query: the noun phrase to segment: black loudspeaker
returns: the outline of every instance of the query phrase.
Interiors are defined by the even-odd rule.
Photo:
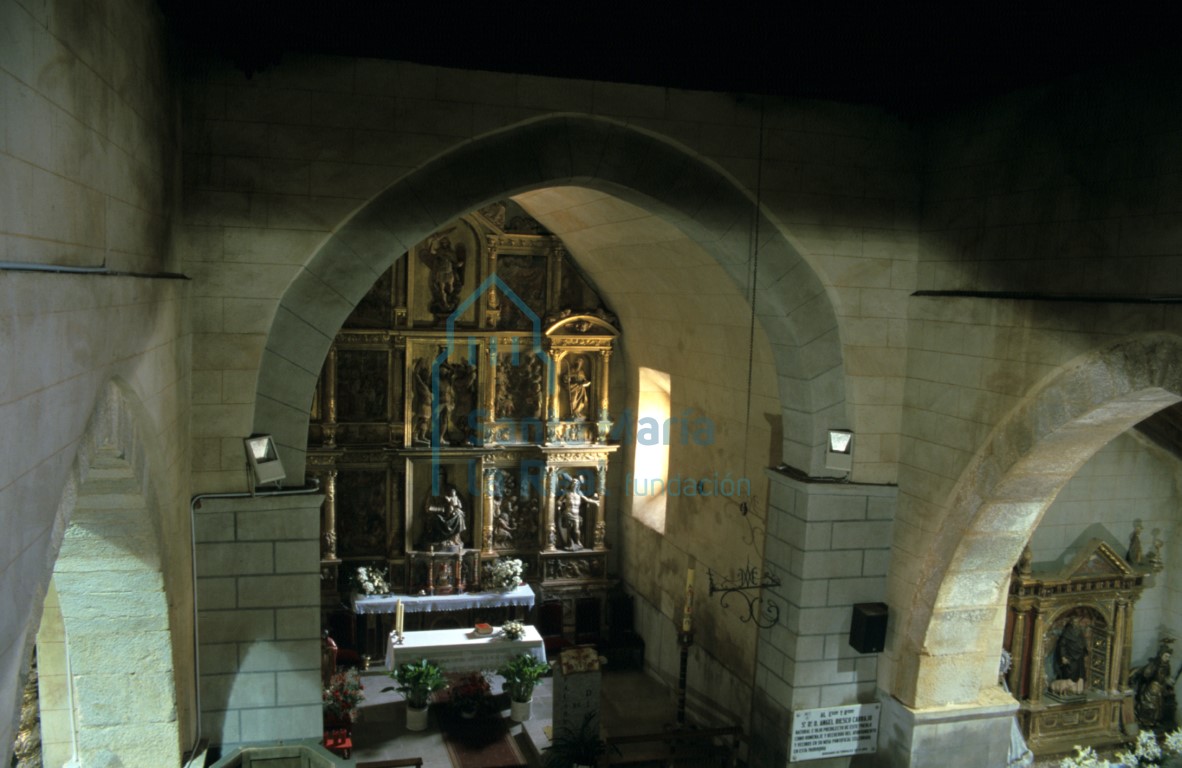
[[[862,603],[854,604],[849,637],[849,644],[860,653],[877,653],[883,651],[885,644],[888,614],[888,606],[884,603]]]

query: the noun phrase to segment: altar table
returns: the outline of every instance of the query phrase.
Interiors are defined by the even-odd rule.
[[[527,652],[540,661],[547,662],[543,641],[535,626],[526,625],[524,636],[518,640],[509,640],[499,634],[499,628],[495,628],[494,635],[478,636],[473,628],[432,630],[405,632],[403,644],[395,644],[395,632],[390,634],[385,665],[391,670],[404,663],[417,661],[426,658],[439,664],[445,672],[474,672],[487,669],[495,669],[514,656]]]
[[[442,611],[458,611],[479,608],[524,607],[528,610],[533,607],[535,599],[534,592],[528,584],[523,584],[508,592],[493,591],[444,595],[404,595],[356,596],[353,601],[353,607],[356,615],[373,614],[395,614],[398,601],[402,601],[405,613],[412,613]]]

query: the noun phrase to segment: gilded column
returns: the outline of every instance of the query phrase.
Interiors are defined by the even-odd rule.
[[[331,447],[336,445],[337,411],[337,350],[335,344],[330,347],[326,364],[325,387],[324,399],[325,413],[323,425],[323,438],[325,446]]]
[[[501,312],[499,294],[495,280],[489,284],[489,289],[486,295],[486,304],[485,311],[487,328],[494,329],[498,326]],[[489,275],[495,275],[497,271],[497,249],[494,236],[489,236],[488,250],[489,266]]]
[[[1015,612],[1013,632],[1013,640],[1011,644],[1011,667],[1009,671],[1009,685],[1011,692],[1020,699],[1025,693],[1021,690],[1023,671],[1025,667],[1023,661],[1026,648],[1026,609],[1020,606]]]
[[[556,516],[556,504],[558,479],[556,467],[546,466],[546,494],[544,512],[544,524],[542,528],[545,534],[543,545],[545,551],[555,551],[557,547]]]
[[[594,510],[593,531],[593,548],[597,550],[605,550],[606,528],[606,516],[604,508],[607,473],[607,465],[605,460],[600,460],[597,469],[597,480],[596,495],[599,503],[591,506]]]
[[[483,471],[484,479],[483,485],[484,489],[482,506],[484,518],[483,529],[483,552],[487,554],[493,554],[494,523],[496,503],[496,468],[485,467]]]
[[[567,350],[560,350],[553,354],[554,375],[551,382],[548,382],[547,390],[547,422],[553,422],[559,420],[559,408],[558,385],[562,378],[562,365],[568,353]]]
[[[486,349],[488,362],[486,369],[488,373],[488,382],[485,389],[484,406],[486,417],[486,433],[491,432],[493,423],[497,418],[495,406],[499,381],[498,376],[499,364],[498,337],[494,335],[489,338],[489,342]]]
[[[1130,619],[1128,610],[1126,608],[1124,627],[1123,661],[1120,678],[1120,690],[1128,690],[1129,686],[1128,676],[1131,664],[1132,656],[1132,645],[1133,623]]]
[[[1118,597],[1116,601],[1112,637],[1112,647],[1109,654],[1107,677],[1108,691],[1114,695],[1121,690],[1124,684],[1124,670],[1129,667],[1125,660],[1125,625],[1127,621],[1127,603],[1123,597]]]
[[[597,384],[599,393],[599,421],[604,422],[608,421],[610,417],[609,412],[609,370],[610,358],[612,353],[612,349],[606,349],[601,351],[601,360],[599,380]]]
[[[599,417],[595,426],[594,441],[599,444],[605,444],[612,428],[609,410],[609,374],[611,349],[601,350],[600,369],[597,384],[599,395]]]
[[[323,559],[333,561],[338,560],[336,547],[337,543],[335,504],[335,483],[338,471],[334,468],[327,471],[325,475],[324,492],[325,496],[324,507],[323,534]]]
[[[1028,694],[1031,702],[1039,702],[1043,697],[1043,691],[1046,687],[1044,658],[1043,637],[1045,631],[1042,615],[1037,606],[1031,610],[1031,623],[1033,634],[1033,643],[1031,657],[1032,661],[1030,665],[1031,675]]]

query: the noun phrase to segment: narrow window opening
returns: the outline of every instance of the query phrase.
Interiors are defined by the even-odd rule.
[[[665,529],[669,452],[669,430],[671,387],[669,374],[649,368],[639,367],[637,421],[633,434],[635,438],[633,449],[633,471],[629,479],[627,491],[632,500],[632,515],[644,524],[663,534]]]

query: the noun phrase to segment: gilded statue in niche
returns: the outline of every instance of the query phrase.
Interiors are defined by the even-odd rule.
[[[1104,671],[1107,661],[1106,623],[1103,617],[1093,609],[1081,606],[1068,612],[1055,621],[1048,638],[1048,645],[1051,649],[1047,667],[1047,688],[1050,693],[1061,699],[1084,696],[1089,689],[1103,686]]]
[[[467,530],[467,522],[462,502],[455,486],[448,485],[442,495],[429,495],[424,502],[423,509],[426,525],[419,549],[455,550],[463,548],[462,534]]]
[[[598,493],[590,497],[582,493],[582,478],[565,476],[568,483],[566,490],[561,493],[558,500],[558,527],[562,540],[562,548],[568,551],[578,551],[583,549],[582,532],[583,522],[581,514],[582,505],[586,503],[593,506],[597,506],[601,503]]]
[[[431,384],[430,364],[425,358],[420,358],[415,361],[411,376],[414,390],[412,402],[412,442],[430,444],[431,440],[434,397]]]
[[[437,427],[440,444],[459,445],[473,438],[476,431],[468,416],[475,410],[478,372],[474,364],[465,360],[456,361],[446,360],[439,364],[436,379],[432,374],[432,362],[426,358],[417,358],[414,364],[411,375],[414,394],[412,400],[412,442],[416,444],[431,444]]]
[[[572,355],[566,359],[566,370],[563,376],[563,382],[566,388],[568,397],[568,418],[581,421],[588,419],[589,391],[591,382],[586,369],[586,358],[582,355]]]
[[[425,247],[419,251],[419,258],[428,267],[431,298],[428,307],[431,312],[438,317],[448,317],[459,305],[464,282],[464,268],[467,262],[467,247],[461,242],[453,242],[450,236],[456,228],[453,227],[430,235],[425,242]]]

